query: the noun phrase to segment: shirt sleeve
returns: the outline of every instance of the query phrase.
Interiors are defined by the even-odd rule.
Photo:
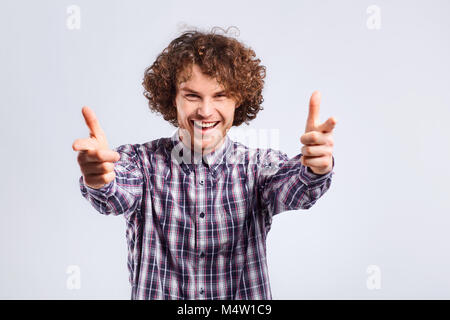
[[[333,155],[333,166],[331,171],[326,174],[321,175],[313,173],[310,168],[302,165],[300,161],[301,153],[290,159],[285,153],[272,149],[267,149],[267,151],[260,156],[259,163],[259,171],[257,183],[262,204],[267,214],[267,223],[271,223],[273,216],[284,211],[303,209],[308,209],[313,206],[318,199],[330,188],[335,161]]]
[[[140,209],[142,198],[144,183],[144,177],[141,162],[133,144],[126,144],[113,149],[120,154],[120,160],[115,163],[114,170],[117,177],[113,181],[99,189],[94,189],[85,185],[83,175],[79,179],[80,189],[83,197],[87,199],[98,212],[105,215],[118,215],[123,214],[126,218]]]

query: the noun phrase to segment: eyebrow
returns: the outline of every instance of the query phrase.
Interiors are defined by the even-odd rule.
[[[180,90],[184,91],[191,92],[195,94],[199,95],[201,94],[192,89],[188,87],[185,87]],[[224,94],[225,92],[226,91],[222,90],[215,93],[216,94]]]

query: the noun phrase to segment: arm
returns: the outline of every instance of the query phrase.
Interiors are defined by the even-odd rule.
[[[309,168],[301,163],[300,158],[302,154],[297,155],[291,159],[284,153],[269,148],[260,161],[259,170],[257,181],[261,203],[267,210],[269,224],[274,215],[285,211],[303,209],[308,209],[313,206],[318,199],[329,189],[334,170],[322,175],[316,174]],[[334,156],[333,158],[333,169],[334,167]]]

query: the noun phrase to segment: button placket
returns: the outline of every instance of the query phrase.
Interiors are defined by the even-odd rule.
[[[197,212],[199,212],[197,222],[198,227],[197,240],[197,284],[199,299],[205,299],[204,278],[205,278],[204,271],[204,266],[206,247],[206,243],[207,231],[205,215],[206,215],[207,201],[208,196],[207,192],[207,181],[206,172],[204,172],[208,169],[203,166],[199,166],[195,169],[197,169],[197,186],[196,186],[198,198],[198,203]]]

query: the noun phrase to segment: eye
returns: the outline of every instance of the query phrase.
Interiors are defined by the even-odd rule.
[[[197,98],[198,96],[194,94],[188,94],[185,96],[192,98]]]

